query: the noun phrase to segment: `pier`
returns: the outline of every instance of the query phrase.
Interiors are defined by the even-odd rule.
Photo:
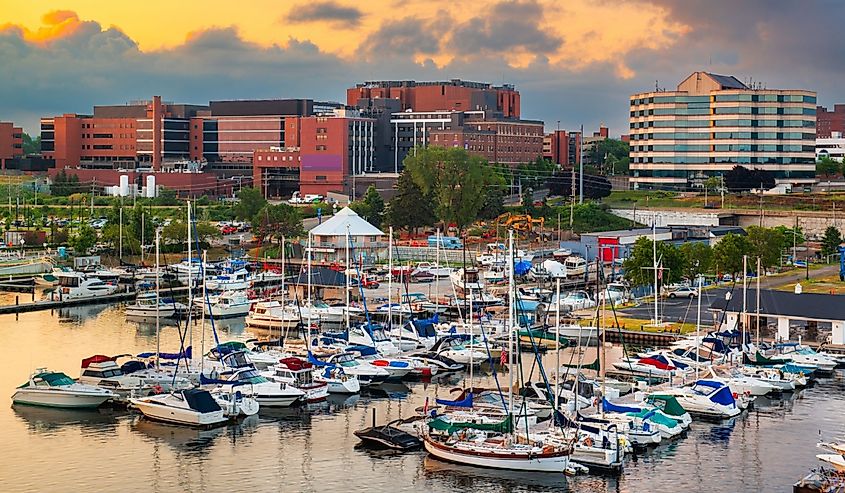
[[[93,297],[57,300],[47,300],[25,303],[17,303],[13,305],[0,306],[0,315],[5,314],[12,314],[48,310],[52,310],[66,307],[117,302],[134,299],[136,295],[136,291],[124,291],[126,292],[116,293],[109,295]]]

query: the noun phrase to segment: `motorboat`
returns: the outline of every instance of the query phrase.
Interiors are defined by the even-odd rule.
[[[437,372],[442,373],[458,371],[464,368],[465,366],[441,354],[439,354],[429,351],[417,351],[406,356],[410,359],[418,361],[430,367],[437,367]]]
[[[203,264],[199,258],[185,259],[176,264],[170,265],[166,269],[173,274],[180,283],[185,284],[191,283],[196,284],[200,279],[203,274],[210,275],[212,270],[211,266]]]
[[[672,364],[661,361],[655,358],[647,358],[625,357],[613,363],[614,367],[624,372],[645,376],[667,378],[681,371],[680,369]]]
[[[200,298],[194,298],[194,303],[201,306],[207,315],[217,318],[238,317],[247,315],[252,307],[254,300],[250,300],[246,291],[225,291],[218,295],[210,295],[207,300]]]
[[[207,377],[205,374],[200,375],[200,383],[207,388],[221,387],[233,390],[241,390],[244,394],[255,398],[261,407],[290,407],[305,398],[305,392],[287,383],[276,381],[271,381],[261,374],[250,363],[242,352],[227,354],[223,361],[225,369],[221,370],[214,368]]]
[[[122,399],[173,390],[179,390],[191,387],[191,383],[186,378],[176,377],[165,372],[147,368],[140,362],[136,360],[129,361],[123,365],[119,366],[116,361],[120,356],[95,355],[88,358],[83,359],[81,365],[81,372],[78,383],[105,388],[115,392]]]
[[[552,257],[556,260],[560,261],[565,259],[573,254],[572,250],[568,248],[559,248],[552,252]]]
[[[305,394],[304,400],[309,403],[319,402],[327,399],[328,389],[328,383],[325,381],[319,381],[314,378],[315,369],[314,365],[307,361],[296,357],[289,357],[280,359],[278,364],[271,367],[265,372],[262,375],[274,382],[280,382],[301,390]]]
[[[482,277],[484,284],[496,284],[504,282],[507,276],[507,271],[505,267],[500,265],[493,265],[483,272]]]
[[[353,353],[349,352],[344,352],[331,355],[328,359],[322,366],[329,365],[335,365],[341,368],[345,374],[356,377],[361,387],[367,387],[377,385],[383,383],[390,377],[390,373],[384,368],[376,366],[367,361],[359,361]],[[312,355],[308,361],[314,362]]]
[[[838,362],[829,356],[817,352],[809,347],[794,343],[775,344],[775,346],[783,357],[789,358],[795,363],[799,365],[809,365],[816,366],[819,372],[828,374],[833,372],[837,366]]]
[[[782,392],[790,392],[799,387],[802,379],[801,375],[792,374],[773,368],[749,367],[741,367],[740,369],[744,374],[755,378],[767,383]]]
[[[697,381],[690,387],[675,388],[662,390],[658,393],[675,397],[679,404],[692,415],[721,419],[735,417],[741,413],[741,409],[729,387],[723,383],[712,380],[702,379]]]
[[[702,377],[721,382],[729,386],[731,391],[740,394],[746,394],[754,396],[762,396],[779,390],[779,388],[767,382],[757,378],[749,376],[736,369],[726,368],[711,366]]]
[[[415,363],[404,358],[395,358],[380,354],[376,348],[372,346],[356,345],[348,345],[346,350],[356,355],[358,360],[383,369],[389,373],[388,380],[397,381],[401,380],[411,373],[414,369]]]
[[[596,308],[596,302],[585,290],[577,290],[563,295],[559,298],[556,296],[552,296],[549,302],[548,309],[549,313],[554,313],[559,309],[561,313]]]
[[[126,305],[125,310],[125,316],[135,318],[157,318],[155,317],[166,318],[173,317],[176,313],[176,307],[171,303],[166,302],[164,299],[159,298],[155,292],[142,293],[137,296],[135,303]]]
[[[96,408],[109,400],[116,398],[117,394],[109,390],[89,385],[78,383],[63,373],[51,371],[41,368],[31,375],[28,381],[17,388],[12,397],[13,404],[22,404],[61,408],[75,409]]]
[[[246,360],[246,364],[252,365],[259,370],[264,370],[271,366],[276,364],[278,360],[278,355],[268,351],[255,351],[249,348],[244,342],[236,341],[228,341],[217,345],[210,350],[206,357],[207,362],[213,367],[220,367],[233,366],[224,361],[227,355],[234,353],[238,353]]]
[[[355,436],[361,440],[363,444],[380,448],[390,449],[404,452],[409,451],[416,450],[422,447],[422,441],[417,437],[400,428],[393,426],[404,422],[402,419],[395,420],[381,426],[377,426],[375,422],[375,409],[373,409],[373,422],[372,426],[364,429],[354,431]]]
[[[443,277],[448,277],[452,273],[453,269],[447,266],[442,266],[438,263],[426,262],[419,262],[416,266],[415,270],[411,272],[412,277],[418,274],[423,273],[430,274],[436,278]]]
[[[598,345],[601,335],[599,328],[594,326],[584,326],[572,323],[566,323],[568,324],[552,325],[546,328],[549,333],[565,339],[576,341],[580,345]]]
[[[434,314],[444,313],[448,309],[448,305],[444,303],[437,303],[429,299],[425,294],[416,292],[414,293],[405,293],[400,296],[400,303],[402,304],[411,306],[411,311],[425,311]]]
[[[467,292],[483,292],[484,284],[480,278],[478,269],[474,268],[461,268],[452,272],[449,276],[451,282],[457,293],[462,296]]]
[[[306,322],[334,324],[339,324],[343,323],[346,317],[346,311],[350,310],[350,316],[355,316],[363,313],[363,310],[353,307],[331,306],[324,302],[318,300],[300,306],[296,305],[290,305],[285,308],[290,314]]]
[[[478,365],[489,359],[486,353],[465,346],[463,338],[456,336],[446,336],[437,341],[431,349],[430,352],[440,356],[444,356],[450,360],[463,365]]]
[[[659,431],[662,439],[671,439],[679,435],[685,430],[685,426],[680,422],[664,414],[659,408],[647,408],[616,404],[612,403],[606,399],[602,399],[601,408],[601,414],[597,414],[593,417],[601,416],[602,419],[609,419],[620,424],[623,430],[627,427],[629,421],[635,426],[646,428],[653,428]]]
[[[257,414],[261,408],[257,398],[251,395],[246,395],[235,387],[225,387],[221,386],[210,391],[211,394],[224,411],[224,415],[231,419],[236,419],[251,416]]]
[[[679,422],[684,428],[688,428],[692,422],[692,417],[683,407],[674,396],[665,394],[655,393],[644,396],[644,404],[658,409],[667,416]]]
[[[617,306],[628,302],[631,296],[627,285],[620,282],[609,282],[606,286],[599,294],[599,301],[606,301],[607,305]]]
[[[316,368],[313,373],[314,382],[325,383],[329,394],[356,394],[360,392],[361,384],[355,376],[348,374],[343,371],[342,367],[333,365],[319,366],[315,365]]]
[[[76,272],[57,272],[58,284],[54,293],[54,298],[64,300],[74,299],[93,298],[114,294],[118,291],[119,287],[116,283],[112,284],[107,283],[95,277],[89,277],[83,274]]]
[[[245,322],[247,327],[276,332],[274,331],[282,332],[291,329],[295,329],[299,324],[301,320],[299,316],[287,311],[278,301],[264,301],[255,303],[249,313],[246,317]]]
[[[173,424],[201,427],[210,427],[223,424],[229,420],[219,402],[206,390],[192,388],[169,393],[165,393],[146,397],[130,399],[131,405],[137,409],[147,418]]]
[[[238,269],[233,272],[219,275],[206,280],[206,286],[208,290],[215,291],[234,291],[245,290],[249,288],[251,283],[250,274],[246,269]]]

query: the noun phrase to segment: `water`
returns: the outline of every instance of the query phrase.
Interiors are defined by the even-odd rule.
[[[501,472],[447,464],[427,457],[424,452],[400,455],[359,450],[352,431],[370,425],[372,408],[377,410],[379,423],[411,414],[430,396],[448,397],[450,389],[467,383],[465,373],[434,382],[389,385],[379,394],[337,398],[310,408],[263,413],[242,423],[204,432],[150,422],[125,411],[80,412],[9,406],[14,387],[24,382],[33,368],[45,366],[77,377],[81,358],[96,354],[117,354],[155,349],[155,328],[125,322],[121,307],[94,306],[72,308],[55,313],[42,312],[0,317],[0,347],[5,348],[0,381],[0,434],[3,438],[3,459],[0,463],[0,491],[118,491],[140,487],[153,492],[190,491],[347,491],[394,492],[413,491],[450,492],[459,490],[486,492],[531,491],[627,492],[676,491],[736,492],[741,491],[789,491],[793,482],[817,465],[815,444],[822,430],[825,440],[843,436],[845,424],[841,418],[845,409],[845,380],[840,373],[815,387],[782,399],[764,400],[754,411],[720,424],[694,422],[688,436],[656,449],[629,462],[620,478],[588,475],[568,479],[562,475]],[[222,340],[248,338],[241,321],[218,323]],[[162,330],[162,350],[177,351],[179,343],[176,328],[166,325]],[[200,346],[201,330],[193,329],[194,346]],[[488,374],[477,378],[482,385],[493,385]]]

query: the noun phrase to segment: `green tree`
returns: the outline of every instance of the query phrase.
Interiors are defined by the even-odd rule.
[[[717,273],[728,273],[736,277],[737,274],[743,270],[743,255],[750,255],[751,249],[750,244],[745,236],[729,233],[722,238],[713,248],[713,262]]]
[[[159,186],[157,192],[156,196],[153,200],[153,205],[160,206],[175,206],[180,205],[177,195],[176,191],[172,189],[166,188]]]
[[[68,196],[79,191],[79,179],[76,174],[68,175],[65,169],[63,169],[52,179],[52,183],[50,187],[51,194],[55,196]]]
[[[629,144],[618,139],[607,138],[596,143],[592,150],[587,155],[587,160],[606,174],[613,174],[615,171],[615,167],[622,163],[625,169],[628,165],[629,149]]]
[[[529,188],[525,188],[522,195],[521,200],[521,206],[524,213],[530,215],[535,215],[533,195],[533,189]]]
[[[292,238],[303,235],[304,233],[300,211],[296,208],[287,204],[274,205],[268,204],[254,216],[251,222],[253,233],[262,241],[266,238],[276,238],[281,242],[282,237]]]
[[[421,227],[434,225],[436,219],[430,198],[424,195],[419,187],[414,182],[409,173],[403,171],[398,178],[396,195],[391,199],[386,208],[385,217],[386,222],[394,227],[414,231]]]
[[[383,220],[385,205],[383,198],[380,195],[374,185],[370,185],[367,190],[362,200],[366,214],[362,217],[376,227],[380,227]]]
[[[242,188],[237,194],[238,200],[234,207],[235,215],[237,219],[246,221],[250,220],[267,205],[267,202],[258,188]]]
[[[825,231],[822,241],[822,246],[821,251],[823,256],[833,255],[839,253],[839,247],[843,240],[841,233],[835,226],[828,226]]]
[[[484,203],[478,213],[478,219],[483,220],[491,220],[498,217],[505,212],[504,202],[505,190],[504,186],[499,186],[491,185],[485,195]]]
[[[747,227],[747,240],[749,247],[749,255],[754,258],[749,260],[749,268],[756,270],[756,258],[759,257],[763,269],[767,269],[779,264],[781,255],[786,242],[783,232],[777,229],[754,226]]]
[[[654,284],[654,244],[650,238],[643,236],[636,241],[628,258],[624,263],[625,277],[635,286],[646,286]],[[676,282],[681,279],[684,273],[684,260],[678,249],[672,245],[661,241],[657,246],[658,269],[662,269],[663,274],[660,283],[664,284]]]
[[[828,178],[833,175],[838,174],[841,170],[841,164],[828,156],[823,156],[816,164],[816,172]]]
[[[446,148],[433,146],[416,150],[416,155],[410,152],[404,161],[404,166],[424,194],[431,197],[438,219],[447,225],[454,225],[463,230],[476,219],[485,202],[486,191],[492,186],[502,186],[501,178],[482,157],[472,156],[463,148]]]
[[[690,279],[694,279],[700,274],[705,274],[711,271],[713,254],[712,250],[708,244],[700,242],[685,242],[679,248],[679,253],[683,261],[682,273],[685,278]]]
[[[97,243],[97,234],[93,227],[86,224],[81,224],[77,231],[70,240],[70,245],[77,254],[85,254]]]
[[[789,228],[785,226],[776,226],[774,229],[782,234],[784,238],[784,248],[790,247],[793,245],[801,245],[806,241],[802,228],[798,227],[793,228]]]
[[[535,160],[528,163],[519,164],[516,169],[516,174],[524,187],[529,187],[537,189],[544,185],[555,170],[555,164],[539,155]]]
[[[36,136],[35,140],[28,133],[23,133],[22,138],[23,144],[22,148],[24,155],[40,154],[41,150],[41,136]]]
[[[164,243],[168,245],[181,245],[187,248],[187,228],[186,223],[183,219],[174,220],[162,229],[161,237]],[[191,239],[192,243],[198,241],[202,244],[208,244],[209,240],[221,236],[220,230],[210,224],[203,222],[196,222],[195,231],[192,231]],[[197,247],[193,243],[192,248]]]
[[[709,192],[717,192],[721,188],[722,182],[721,178],[717,176],[711,176],[706,179],[703,184],[703,188]]]

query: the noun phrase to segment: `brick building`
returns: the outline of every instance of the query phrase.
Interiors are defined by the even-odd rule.
[[[23,156],[23,131],[21,127],[16,127],[12,122],[0,122],[0,166],[3,170],[7,168],[6,161],[15,159]]]
[[[568,132],[564,130],[557,130],[545,135],[543,139],[543,156],[552,162],[562,166],[568,166],[578,164],[580,160],[581,150],[581,136],[580,132]]]
[[[826,107],[821,106],[817,106],[816,117],[816,138],[831,138],[834,132],[838,132],[840,135],[845,134],[845,104],[836,104],[830,112]]]

